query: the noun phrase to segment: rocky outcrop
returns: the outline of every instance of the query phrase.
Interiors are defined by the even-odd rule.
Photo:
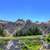
[[[44,23],[36,23],[38,22],[34,23],[32,21],[28,20],[24,21],[23,19],[19,19],[15,22],[11,22],[7,21],[2,20],[4,21],[0,20],[0,28],[2,28],[6,30],[11,34],[16,30],[16,31],[21,30],[22,33],[26,33],[29,28],[33,26],[38,26],[42,28],[42,29],[46,29],[47,32],[50,32],[50,24],[46,23],[42,22]]]

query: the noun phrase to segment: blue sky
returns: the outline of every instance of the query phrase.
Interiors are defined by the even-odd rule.
[[[41,22],[44,21],[45,22],[49,20],[50,18],[50,0],[0,0],[0,20],[4,20],[15,21],[19,18],[21,19],[25,19],[23,20],[29,19],[33,21],[37,21],[37,20]]]

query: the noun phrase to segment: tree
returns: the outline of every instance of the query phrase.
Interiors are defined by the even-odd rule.
[[[36,25],[35,30],[33,34],[34,35],[42,35],[42,34],[38,28]]]
[[[30,28],[28,32],[28,35],[41,35],[42,34],[38,28],[37,26],[34,26]]]
[[[37,26],[32,26],[32,27],[27,30],[27,31],[23,33],[23,31],[21,30],[18,32],[17,32],[15,36],[25,36],[36,35],[42,35],[42,34],[38,28]]]
[[[0,27],[0,36],[4,36],[3,32],[4,30],[5,29],[1,29]]]

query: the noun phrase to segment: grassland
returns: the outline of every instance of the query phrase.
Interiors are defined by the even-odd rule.
[[[22,49],[23,50],[39,50],[41,46],[39,39],[25,39],[23,40],[24,46]]]
[[[23,44],[22,50],[39,50],[39,49],[41,46],[40,39],[41,35],[37,35],[39,36],[27,36],[15,37],[10,36],[12,37],[0,37],[0,44],[4,44],[8,42],[6,41],[13,40],[19,39]]]

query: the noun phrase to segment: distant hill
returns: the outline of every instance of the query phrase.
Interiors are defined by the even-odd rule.
[[[18,19],[17,21],[13,22],[8,21],[0,20],[0,28],[4,28],[3,29],[8,31],[8,32],[12,34],[16,29],[16,32],[20,31],[18,30],[22,31],[23,34],[27,32],[27,30],[33,26],[37,26],[43,28],[45,30],[46,27],[47,31],[50,31],[50,30],[49,30],[50,29],[50,25],[47,23],[45,23],[33,22],[29,20],[24,21],[23,19]],[[49,25],[49,29],[48,29],[48,27]]]

